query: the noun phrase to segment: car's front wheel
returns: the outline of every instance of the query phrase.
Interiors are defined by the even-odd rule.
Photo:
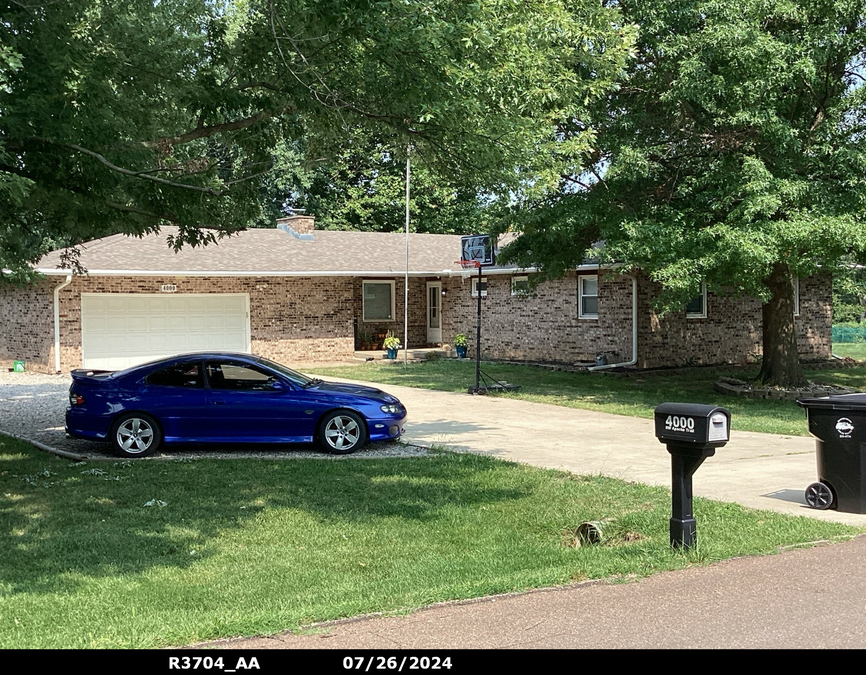
[[[125,457],[142,457],[150,455],[157,450],[161,442],[161,432],[157,423],[151,416],[143,413],[127,413],[122,415],[114,422],[111,432],[112,444],[119,455]]]
[[[335,411],[328,414],[323,418],[319,435],[321,444],[327,451],[337,454],[349,454],[358,450],[363,446],[366,440],[366,427],[360,416],[350,411]]]

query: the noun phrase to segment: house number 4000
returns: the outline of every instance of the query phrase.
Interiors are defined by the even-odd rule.
[[[666,430],[681,431],[694,432],[695,423],[694,418],[688,417],[672,416],[668,416],[666,420],[666,424],[665,426]]]

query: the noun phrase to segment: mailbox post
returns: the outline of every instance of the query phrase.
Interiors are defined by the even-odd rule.
[[[726,409],[708,405],[681,403],[664,403],[655,408],[655,434],[661,443],[665,443],[672,459],[672,517],[670,521],[670,540],[673,547],[685,547],[694,545],[696,538],[696,521],[693,514],[692,477],[706,458],[714,455],[716,448],[724,446],[728,442],[730,433],[730,413]]]

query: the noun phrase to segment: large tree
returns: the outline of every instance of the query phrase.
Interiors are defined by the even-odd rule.
[[[274,169],[266,180],[265,209],[275,218],[289,209],[299,209],[316,216],[316,227],[322,229],[355,230],[389,232],[402,230],[405,226],[406,174],[405,152],[397,153],[374,136],[355,130],[352,134],[336,144],[333,152],[325,159],[314,161],[307,157],[302,144],[282,143],[276,148]],[[417,232],[466,234],[490,229],[489,205],[492,195],[479,193],[476,184],[462,185],[427,164],[424,157],[410,154],[410,227]]]
[[[848,254],[862,260],[866,251],[866,88],[864,84],[864,2],[860,0],[703,0],[640,0],[615,3],[640,28],[635,53],[619,86],[584,122],[597,130],[597,144],[589,160],[594,169],[579,175],[563,175],[555,189],[528,187],[514,226],[525,233],[509,251],[522,264],[539,264],[553,275],[580,261],[590,243],[603,241],[602,259],[640,268],[663,286],[660,309],[680,307],[696,294],[703,280],[716,292],[754,296],[763,300],[763,381],[783,385],[798,385],[804,380],[798,358],[793,319],[793,277],[829,271]]]
[[[380,142],[397,154],[409,147],[431,167],[463,185],[506,191],[519,170],[533,170],[532,155],[554,143],[554,125],[608,89],[629,47],[630,35],[617,19],[618,11],[589,0],[492,0],[477,4],[454,0],[96,0],[5,0],[0,9],[0,266],[26,274],[26,268],[48,245],[76,243],[115,232],[142,234],[169,223],[180,227],[176,245],[205,243],[216,232],[229,233],[263,219],[260,196],[278,144],[302,141],[306,156],[318,159],[339,152],[347,135],[360,128],[375,132]],[[584,150],[589,137],[579,137],[569,151]]]

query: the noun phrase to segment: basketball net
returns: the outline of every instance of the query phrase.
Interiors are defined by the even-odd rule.
[[[461,276],[462,282],[471,277],[473,272],[480,267],[480,262],[475,260],[470,260],[462,259],[456,262],[456,264],[460,264],[462,269]]]

